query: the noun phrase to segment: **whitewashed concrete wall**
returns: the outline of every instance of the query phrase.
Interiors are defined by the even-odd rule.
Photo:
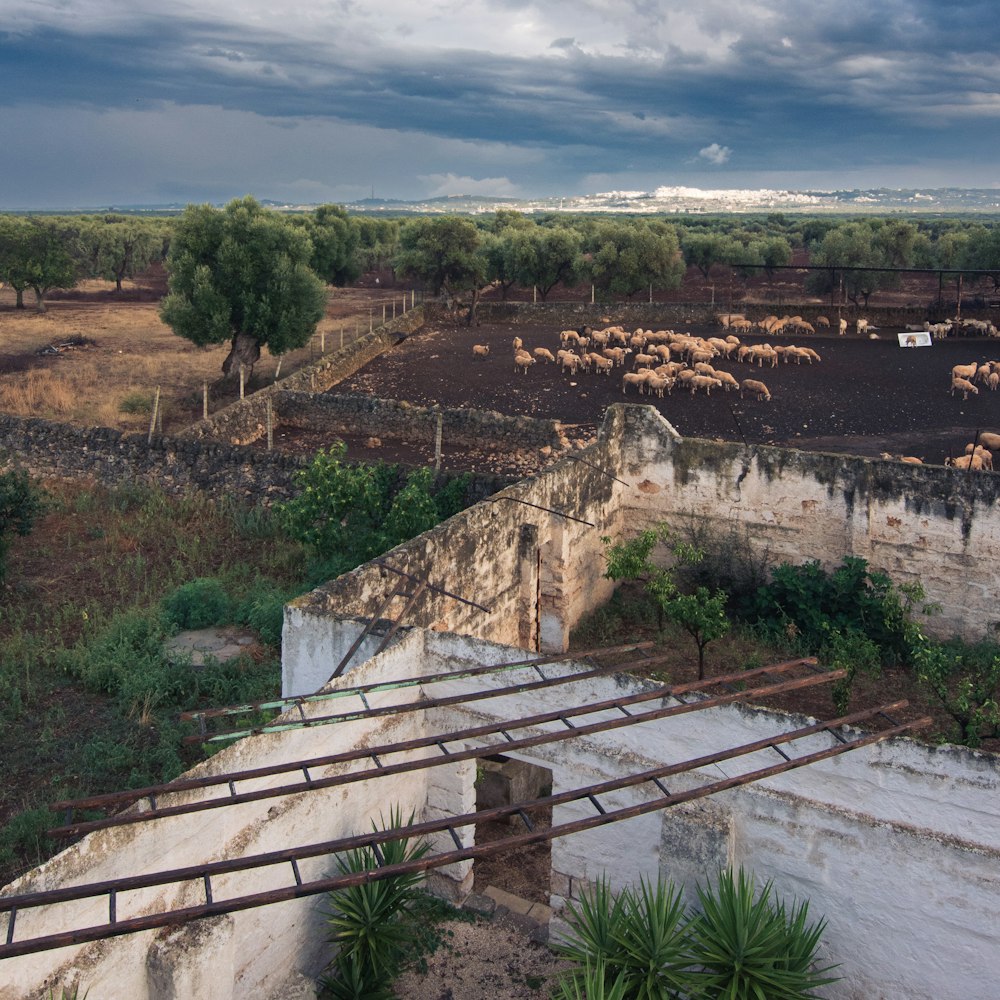
[[[551,902],[558,909],[599,877],[607,877],[616,888],[662,874],[687,888],[712,878],[721,865],[741,864],[763,881],[771,878],[781,899],[810,901],[812,916],[828,918],[823,958],[838,963],[843,980],[824,993],[838,1000],[986,1000],[997,995],[1000,967],[1000,764],[994,755],[897,739],[681,807],[654,813],[553,841]],[[510,754],[552,771],[554,793],[751,741],[805,724],[799,716],[734,705]],[[458,728],[491,718],[507,720],[585,701],[604,699],[642,690],[644,682],[621,677],[575,683],[570,688],[514,695],[433,713],[437,728]],[[730,762],[665,782],[672,792],[777,762],[774,751],[763,751],[738,763]],[[457,645],[461,656],[453,656],[454,636],[428,636],[427,656],[442,655],[454,670],[471,651],[480,663],[500,659],[487,643]],[[649,788],[600,797],[608,810],[646,800]],[[555,809],[554,824],[596,815],[589,804],[569,804]],[[817,735],[792,745],[796,755],[831,745],[831,738]],[[481,681],[454,680],[444,686],[450,694],[481,687]]]
[[[569,631],[610,596],[601,537],[624,538],[663,520],[677,528],[692,517],[724,539],[734,532],[773,562],[818,560],[830,569],[848,555],[860,556],[899,584],[920,583],[942,610],[926,623],[932,633],[978,639],[1000,630],[1000,597],[993,568],[1000,558],[1000,476],[933,467],[681,438],[653,407],[617,405],[610,407],[596,445],[462,513],[387,554],[392,563],[491,609],[486,613],[439,594],[427,593],[407,616],[406,624],[475,636],[528,649],[558,651],[568,648]],[[294,601],[286,610],[283,690],[287,695],[309,693],[322,685],[398,578],[375,564],[367,564]],[[368,639],[351,663],[362,663],[381,639]],[[384,617],[397,617],[406,599],[399,597]],[[548,507],[580,519],[573,521],[537,508]]]
[[[425,576],[433,584],[490,609],[486,612],[428,590],[406,617],[404,624],[477,636],[527,649],[560,650],[567,648],[570,630],[585,613],[612,595],[612,584],[603,578],[602,538],[618,525],[614,478],[568,458],[540,475],[509,488],[389,552],[384,560],[410,573]],[[371,562],[293,601],[286,609],[283,637],[283,690],[286,695],[308,694],[322,686],[365,625],[363,619],[374,613],[400,578]],[[355,666],[375,649],[389,626],[386,622],[350,662]],[[398,596],[383,615],[392,620],[402,612],[406,599]],[[579,520],[571,520],[539,508],[562,512]]]
[[[929,630],[946,636],[956,633],[974,641],[995,633],[1000,624],[1000,605],[995,568],[1000,555],[1000,474],[972,474],[940,466],[912,466],[897,462],[678,438],[669,425],[653,408],[615,407],[604,428],[609,441],[620,442],[621,475],[633,488],[621,491],[624,522],[636,531],[663,519],[676,526],[692,515],[724,539],[735,528],[749,536],[758,551],[769,550],[772,560],[799,563],[816,558],[828,568],[839,564],[847,554],[861,557],[899,583],[919,583],[942,610],[928,621]]]
[[[91,944],[0,961],[0,1000],[42,1000],[50,988],[78,982],[90,1000],[180,1000],[267,997],[293,970],[316,976],[331,955],[325,939],[324,897],[317,896],[195,922],[177,930],[145,932]],[[421,816],[440,791],[429,787],[430,771],[402,775],[96,832],[6,888],[6,895],[187,866],[218,859],[266,852],[366,832],[394,806]],[[414,712],[387,720],[360,721],[244,739],[192,771],[192,775],[228,772],[325,755],[342,748],[416,738],[424,734],[422,713]],[[420,664],[423,635],[417,631],[354,673],[352,683],[396,677]],[[213,881],[215,899],[292,884],[289,865],[263,871],[240,873]],[[200,882],[179,889],[158,889],[118,897],[118,917],[124,919],[159,901],[199,904],[205,900]],[[17,936],[60,931],[51,914],[27,910],[17,917]],[[107,920],[107,897],[77,907],[78,927]],[[299,866],[305,881],[335,871],[332,859],[316,859]],[[307,715],[363,707],[354,697],[313,705]],[[240,790],[281,785],[290,779],[281,775],[239,785]],[[400,701],[407,693],[391,692],[368,695],[372,706]],[[225,787],[183,794],[185,799],[226,794]],[[312,771],[318,777],[344,770],[342,765]],[[0,935],[6,932],[6,915],[0,915]],[[367,764],[362,761],[348,766],[356,771]]]

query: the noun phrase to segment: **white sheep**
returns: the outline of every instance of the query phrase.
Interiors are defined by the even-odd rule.
[[[547,363],[555,363],[556,359],[548,349],[543,347],[538,347],[531,352],[536,359],[543,360]]]
[[[951,384],[951,393],[953,396],[957,390],[963,392],[963,400],[967,400],[969,394],[978,395],[979,390],[974,384],[967,379],[959,377],[953,377]]]
[[[522,350],[518,350],[514,356],[514,360],[515,372],[520,371],[524,374],[526,374],[530,366],[536,363],[535,359],[528,353]]]
[[[489,345],[475,344],[472,348],[472,352],[475,357],[486,357],[489,355],[490,349]]]
[[[740,394],[742,399],[744,391],[754,393],[758,400],[771,400],[771,395],[768,389],[764,383],[753,379],[744,379],[740,385]]]
[[[691,388],[691,393],[693,396],[698,389],[705,389],[706,395],[710,395],[711,389],[714,387],[722,388],[722,382],[717,378],[701,375],[697,375],[686,381]]]

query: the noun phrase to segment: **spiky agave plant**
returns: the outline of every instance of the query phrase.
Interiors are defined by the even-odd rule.
[[[694,994],[707,1000],[813,1000],[817,995],[814,991],[838,979],[828,975],[836,966],[816,968],[816,954],[826,921],[808,922],[808,902],[804,901],[788,910],[783,903],[774,900],[772,882],[768,882],[758,891],[753,877],[741,869],[735,876],[731,870],[721,871],[714,890],[698,887],[700,911],[691,918],[689,954],[698,968],[693,974]]]
[[[401,958],[414,936],[414,931],[400,917],[414,900],[422,876],[417,872],[378,877],[378,869],[417,860],[428,853],[429,844],[402,837],[383,842],[379,849],[380,858],[371,847],[358,848],[341,854],[337,860],[339,870],[345,874],[373,873],[371,878],[354,885],[332,891],[329,895],[331,911],[328,917],[329,939],[338,947],[331,974],[323,979],[323,987],[327,994],[340,1000],[375,1000],[383,996],[391,996],[387,988],[399,970]],[[373,822],[372,827],[375,832],[398,829],[413,822],[413,814],[404,822],[400,808],[393,807],[387,824],[381,816],[381,828]]]

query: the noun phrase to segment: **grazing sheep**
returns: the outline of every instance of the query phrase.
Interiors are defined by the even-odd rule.
[[[717,373],[713,366],[712,366],[706,362],[696,362],[693,367],[698,374],[713,378],[717,378]]]
[[[483,345],[477,344],[473,345],[472,352],[475,357],[486,357],[489,355],[490,349],[489,345]]]
[[[969,394],[978,395],[978,388],[965,378],[957,377],[953,377],[951,384],[951,394],[954,395],[957,390],[963,392],[963,400],[967,399]]]
[[[988,470],[993,472],[993,456],[992,452],[980,444],[970,444],[966,445],[965,451],[966,455],[970,454],[974,454],[980,457],[983,467]]]
[[[664,391],[668,392],[672,386],[672,380],[651,374],[645,381],[646,388],[649,394],[654,394],[660,398],[664,398]]]
[[[978,364],[974,362],[966,365],[955,365],[951,370],[951,374],[953,379],[957,378],[972,379],[976,376],[978,369]]]
[[[739,383],[733,375],[724,371],[716,371],[714,377],[720,381],[724,390],[727,392],[733,389],[739,390]]]
[[[526,374],[530,366],[536,363],[535,359],[528,353],[522,350],[518,350],[514,356],[514,360],[515,372],[521,371],[522,374]]]
[[[984,431],[978,435],[977,442],[985,448],[993,452],[1000,450],[1000,434]]]
[[[979,455],[971,454],[973,455],[965,455],[955,458],[946,458],[944,465],[966,470],[971,469],[974,471],[982,471],[983,467],[983,461]]]
[[[637,353],[633,359],[633,370],[636,370],[641,367],[646,368],[652,367],[658,359],[656,356],[642,353]]]
[[[831,326],[829,318],[824,315],[818,315],[815,320],[815,325],[827,328]]]
[[[923,461],[917,457],[911,456],[893,455],[883,451],[880,456],[884,460],[898,461],[906,464],[917,465],[922,465]]]
[[[556,359],[549,350],[543,347],[538,347],[531,352],[536,359],[543,360],[547,363],[555,363]]]
[[[580,364],[581,360],[579,356],[572,352],[564,351],[559,351],[559,363],[562,372],[568,372],[571,374],[575,374]]]
[[[686,381],[691,388],[691,393],[693,396],[698,389],[705,389],[706,395],[710,395],[711,389],[714,387],[722,388],[722,382],[718,378],[702,375],[696,375]]]
[[[744,391],[754,393],[757,399],[770,401],[771,395],[765,384],[759,381],[751,379],[744,379],[740,385],[740,394],[742,399]]]
[[[636,386],[638,391],[639,395],[643,395],[643,388],[647,378],[651,374],[648,370],[640,373],[630,372],[623,374],[622,381],[622,393],[625,394],[627,386],[632,385]]]
[[[856,331],[858,335],[862,335],[868,332],[869,328],[869,322],[867,319],[859,318],[856,321]]]
[[[996,391],[1000,383],[1000,374],[993,370],[986,378],[986,384],[991,391]]]

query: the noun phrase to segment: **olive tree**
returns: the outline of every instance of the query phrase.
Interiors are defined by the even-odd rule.
[[[179,335],[200,346],[228,343],[232,346],[221,368],[227,376],[243,366],[251,373],[264,345],[275,356],[307,344],[325,310],[326,286],[308,266],[314,249],[306,231],[275,211],[264,208],[251,197],[231,201],[221,211],[209,205],[188,206],[176,227],[168,256],[169,292],[161,307],[161,317]]]
[[[81,252],[89,272],[93,276],[115,281],[117,292],[121,292],[123,279],[132,278],[144,271],[156,260],[160,259],[164,240],[161,227],[146,220],[119,216],[110,216],[102,219],[89,219],[82,225],[80,234]]]
[[[29,287],[35,292],[37,311],[45,312],[45,295],[54,288],[71,288],[77,282],[77,265],[71,250],[76,241],[76,234],[58,220],[26,218],[7,216],[0,219],[0,281],[6,281],[16,292],[16,308],[24,309],[23,292]]]
[[[679,287],[685,267],[676,233],[672,227],[639,221],[630,223],[613,222],[601,224],[591,238],[590,274],[592,282],[604,291],[629,297],[652,284],[667,290]]]

